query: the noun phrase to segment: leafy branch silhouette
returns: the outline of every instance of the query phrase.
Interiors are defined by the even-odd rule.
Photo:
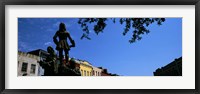
[[[81,38],[81,39],[85,38],[91,40],[91,38],[89,36],[90,31],[89,30],[89,25],[93,25],[93,29],[94,31],[97,35],[101,32],[103,32],[103,31],[107,25],[108,24],[106,24],[108,20],[112,20],[113,23],[116,23],[116,21],[119,21],[120,25],[125,24],[124,30],[122,34],[125,36],[130,30],[132,27],[132,36],[130,40],[128,41],[131,43],[133,43],[137,41],[137,40],[141,40],[142,39],[142,35],[144,34],[148,34],[150,32],[149,29],[147,29],[148,26],[154,23],[157,23],[157,25],[161,26],[164,21],[165,23],[165,18],[118,18],[120,19],[114,18],[79,18],[78,23],[81,27],[84,32]]]

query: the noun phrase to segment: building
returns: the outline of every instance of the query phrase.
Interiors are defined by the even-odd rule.
[[[36,49],[38,50],[31,51],[27,53],[21,52],[18,53],[18,74],[19,76],[23,75],[27,75],[42,76],[46,74],[43,74],[47,72],[47,71],[45,72],[44,67],[40,66],[40,61],[45,61],[49,54],[47,51],[40,49]],[[102,67],[98,67],[92,66],[92,64],[87,61],[83,60],[75,59],[69,58],[69,63],[68,61],[67,63],[65,58],[63,58],[63,63],[71,66],[69,67],[71,68],[75,68],[75,69],[80,71],[82,77],[83,76],[119,76],[116,74],[112,74],[107,72],[107,69],[103,69]],[[57,58],[57,63],[60,64],[58,57]],[[75,63],[72,62],[75,61]]]
[[[101,72],[101,76],[112,76],[108,73],[107,69],[101,68],[103,67],[97,67],[102,70]]]
[[[107,69],[101,67],[97,67],[102,70],[101,75],[102,76],[120,76],[117,74],[113,74],[108,72]]]
[[[103,69],[101,74],[103,74],[100,76],[111,76],[110,72],[109,74],[107,70],[108,69]]]
[[[101,72],[102,74],[102,69],[101,69],[97,67],[92,66],[93,68],[93,76],[101,76],[102,75]]]
[[[71,65],[78,69],[80,69],[80,62],[79,61],[74,59],[75,58],[69,58],[68,63],[71,67]],[[63,60],[64,64],[67,64],[66,59],[63,59],[64,61]],[[70,64],[74,61],[74,65]]]
[[[36,49],[38,50],[34,50],[27,53],[35,55],[39,57],[39,60],[37,61],[42,61],[46,60],[46,59],[49,55],[50,54],[46,51],[41,49]],[[38,76],[43,76],[45,71],[43,67],[41,66],[39,66],[38,72]]]
[[[47,51],[40,49],[36,49],[38,50],[34,50],[27,53],[32,54],[40,57],[40,59],[44,60],[48,57],[49,53]]]
[[[89,62],[85,61],[79,60],[80,68],[81,76],[93,76],[93,72],[92,74],[93,71],[93,68],[91,64]]]
[[[181,57],[177,59],[176,59],[172,62],[165,66],[157,69],[154,73],[154,76],[182,76],[182,57]]]
[[[38,60],[39,62],[39,57],[35,55],[30,54],[18,51],[18,76],[37,76],[38,74],[39,65]]]

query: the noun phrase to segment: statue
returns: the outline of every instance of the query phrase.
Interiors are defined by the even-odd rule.
[[[52,47],[50,45],[48,48],[47,46],[47,51],[49,54],[44,60],[40,60],[39,65],[40,63],[40,65],[44,70],[44,76],[53,76],[58,74],[58,68],[56,60],[56,56],[57,57]]]
[[[56,45],[56,49],[59,53],[59,57],[57,60],[57,55],[56,55],[54,50],[51,46],[47,47],[47,51],[49,54],[46,58],[45,60],[42,60],[39,62],[40,64],[44,69],[44,76],[81,76],[81,74],[79,68],[80,67],[76,67],[75,60],[71,58],[69,62],[69,51],[71,47],[75,47],[75,43],[73,39],[71,37],[69,33],[69,32],[66,31],[66,28],[64,23],[60,23],[59,29],[55,34],[53,38],[53,40]],[[63,49],[65,53],[65,57],[66,63],[63,62]],[[71,43],[71,45],[68,44],[67,39],[69,39]],[[58,37],[59,41],[57,39]]]
[[[56,75],[58,72],[58,65],[56,61],[57,57],[54,50],[51,46],[48,46],[47,49],[47,53],[48,51],[49,55],[46,60],[47,61],[50,68],[51,73],[52,75]]]
[[[71,58],[69,62],[69,66],[72,71],[73,74],[71,75],[76,76],[81,76],[80,69],[80,65],[78,68],[75,63],[75,59],[73,58]]]
[[[59,69],[59,74],[57,75],[62,76],[81,76],[80,70],[78,66],[75,65],[75,61],[73,59],[69,59],[71,60],[65,65],[67,66],[60,66]]]
[[[57,66],[61,63],[60,62],[57,58],[57,54],[56,56],[54,49],[50,46],[48,46],[47,49],[47,51],[49,54],[46,58],[39,61],[40,66],[44,69],[44,74],[39,76],[81,76],[80,70],[80,66],[77,66],[76,63],[75,59],[71,58],[69,62],[66,62],[65,66]]]
[[[59,66],[65,65],[65,63],[64,65],[62,61],[63,59],[63,51],[64,49],[66,62],[67,64],[69,60],[68,61],[69,57],[69,51],[71,47],[75,47],[75,41],[71,38],[70,33],[66,31],[66,27],[64,23],[60,23],[59,28],[59,29],[55,34],[53,38],[53,40],[56,45],[56,50],[60,51],[59,52],[59,57],[60,63],[61,65]],[[71,43],[71,45],[68,44],[67,39],[69,39]],[[57,39],[58,36],[59,42]]]

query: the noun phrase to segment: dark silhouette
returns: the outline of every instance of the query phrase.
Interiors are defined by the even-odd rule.
[[[142,39],[141,35],[145,34],[146,32],[146,34],[150,32],[147,28],[149,25],[155,22],[156,23],[159,25],[162,25],[162,22],[166,21],[165,20],[165,18],[119,18],[119,20],[120,24],[121,24],[125,23],[125,27],[123,33],[123,35],[126,35],[130,30],[131,28],[132,30],[132,38],[128,41],[131,43],[136,42],[136,40],[140,40]],[[86,38],[90,40],[89,35],[89,30],[90,30],[88,25],[90,24],[94,24],[93,29],[97,35],[101,32],[103,32],[103,31],[107,24],[106,23],[107,20],[112,20],[114,24],[116,22],[116,18],[79,18],[78,24],[80,24],[82,28],[82,29],[84,32],[81,38],[81,39]]]
[[[57,64],[58,64],[56,61],[56,55],[52,47],[50,46],[48,47],[47,48],[47,52],[50,54],[44,59],[46,60],[42,60],[39,62],[40,66],[42,66],[43,69],[44,67],[44,76],[53,76],[58,74],[58,68]]]
[[[153,72],[154,76],[182,76],[182,57],[178,58],[173,61],[165,66],[162,67],[157,69],[155,70],[157,71]]]
[[[41,65],[43,69],[44,67],[44,76],[81,76],[81,74],[79,70],[79,67],[76,66],[76,63],[74,59],[73,58],[69,60],[71,61],[67,62],[66,62],[65,66],[58,66],[59,63],[57,59],[57,55],[56,55],[54,50],[50,45],[47,49],[48,54],[49,53],[47,57],[43,60],[41,60],[39,61],[40,67]]]
[[[63,65],[63,61],[62,63],[63,57],[63,49],[65,53],[66,64],[67,62],[68,64],[69,55],[69,51],[71,47],[75,47],[75,41],[71,38],[70,33],[66,31],[66,27],[64,23],[60,23],[59,28],[59,29],[55,34],[53,38],[53,40],[56,45],[56,50],[60,51],[59,52],[59,58],[61,66]],[[69,46],[68,41],[67,43],[67,39],[69,39],[72,45]],[[57,39],[58,36],[59,42]]]
[[[57,74],[58,73],[57,69],[58,71],[56,59],[56,55],[52,47],[50,45],[47,49],[47,51],[49,54],[49,55],[46,59],[48,71],[48,74],[46,75],[52,76]]]
[[[70,59],[70,60],[67,64],[66,62],[66,66],[60,66],[59,69],[59,74],[57,75],[62,76],[81,76],[81,74],[78,67],[75,66],[75,60],[74,59]]]

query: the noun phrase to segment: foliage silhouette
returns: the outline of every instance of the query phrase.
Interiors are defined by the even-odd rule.
[[[165,20],[165,18],[118,18],[120,19],[114,18],[79,18],[78,23],[79,25],[80,23],[81,27],[84,32],[81,38],[81,39],[85,38],[90,40],[91,38],[89,36],[90,31],[89,30],[89,23],[90,25],[94,25],[93,28],[94,32],[98,35],[100,32],[104,32],[103,31],[107,25],[106,23],[108,20],[112,20],[113,23],[116,23],[117,19],[119,21],[121,25],[124,24],[125,24],[125,26],[124,30],[122,34],[125,35],[126,35],[128,31],[129,32],[131,28],[133,29],[132,32],[132,38],[128,41],[131,43],[133,43],[137,41],[137,40],[141,40],[142,38],[141,36],[146,33],[147,35],[150,31],[147,28],[150,24],[155,23],[157,23],[157,25],[162,25],[162,24]]]

